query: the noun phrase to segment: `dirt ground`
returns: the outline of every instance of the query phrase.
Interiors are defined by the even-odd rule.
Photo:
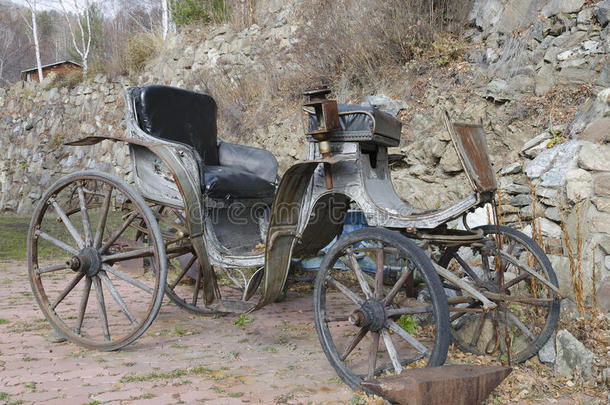
[[[190,403],[221,404],[248,404],[303,403],[354,404],[361,403],[362,397],[348,388],[336,375],[321,350],[314,327],[310,293],[290,292],[286,301],[268,306],[252,314],[252,322],[242,322],[242,327],[234,323],[236,316],[216,318],[192,316],[166,300],[158,316],[146,333],[130,346],[116,352],[100,352],[83,349],[71,343],[51,343],[45,337],[52,330],[33,299],[27,277],[26,266],[23,261],[0,261],[0,403],[145,404]],[[535,403],[543,404],[563,404],[588,403],[590,398],[581,396],[577,398],[556,398]]]

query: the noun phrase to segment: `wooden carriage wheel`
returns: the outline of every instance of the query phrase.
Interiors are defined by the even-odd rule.
[[[427,256],[412,241],[397,233],[383,228],[362,228],[345,235],[330,248],[321,265],[316,280],[314,294],[314,320],[321,346],[329,361],[343,381],[355,390],[362,389],[361,382],[386,375],[399,374],[408,367],[440,366],[444,363],[449,345],[449,326],[447,304],[440,280]],[[375,272],[370,275],[360,265],[366,261],[370,262]]]
[[[147,204],[126,182],[102,172],[82,171],[65,176],[52,185],[44,194],[35,210],[29,227],[27,249],[29,278],[34,295],[45,316],[55,329],[69,340],[84,347],[105,350],[116,350],[134,341],[149,327],[159,311],[163,299],[167,268],[167,259],[162,237],[154,216]],[[140,220],[149,231],[147,241],[137,240],[136,229],[131,226]],[[145,260],[154,264],[157,272],[145,267]]]
[[[501,249],[496,246],[490,251],[468,247],[449,247],[439,261],[439,265],[450,270],[460,277],[464,277],[498,306],[490,312],[483,311],[480,301],[472,299],[462,293],[460,289],[450,283],[445,286],[458,292],[456,297],[449,297],[449,306],[452,338],[457,347],[467,352],[500,356],[506,361],[510,357],[511,363],[521,363],[535,355],[551,336],[556,327],[559,317],[560,303],[557,298],[558,284],[557,278],[548,258],[541,249],[531,238],[516,230],[505,226],[486,225],[481,227],[485,235],[494,240],[494,246],[499,240]],[[503,284],[499,285],[499,276],[498,271],[503,271]],[[510,348],[510,356],[506,348]]]

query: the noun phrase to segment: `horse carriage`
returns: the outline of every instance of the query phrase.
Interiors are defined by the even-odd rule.
[[[34,212],[29,229],[27,250],[29,279],[38,305],[57,332],[72,342],[91,349],[116,350],[136,340],[150,326],[160,309],[164,296],[189,312],[206,315],[252,312],[281,298],[296,259],[318,258],[313,295],[315,326],[324,352],[342,380],[355,389],[362,389],[362,382],[400,373],[407,368],[443,365],[451,342],[464,351],[507,356],[514,364],[532,357],[550,337],[558,321],[560,296],[556,276],[545,253],[530,237],[497,223],[470,229],[465,216],[478,207],[495,205],[496,179],[487,151],[482,125],[452,123],[445,113],[445,124],[474,192],[465,199],[444,208],[418,211],[407,205],[395,192],[390,177],[387,148],[400,144],[401,122],[376,108],[340,104],[325,97],[329,90],[319,87],[306,92],[307,159],[290,167],[279,180],[276,157],[265,150],[218,140],[215,102],[211,96],[165,86],[129,87],[125,95],[127,137],[91,136],[67,144],[74,146],[93,145],[104,141],[128,143],[132,167],[132,184],[102,171],[81,171],[63,177],[46,190]],[[366,227],[344,233],[345,217],[355,212],[366,219]],[[463,227],[454,226],[462,218]]]

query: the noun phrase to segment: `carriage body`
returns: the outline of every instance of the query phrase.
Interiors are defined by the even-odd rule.
[[[480,315],[484,325],[488,315],[516,301],[507,291],[522,282],[547,288],[542,299],[537,291],[521,301],[548,309],[543,329],[532,332],[517,319],[511,322],[526,335],[535,337],[519,361],[529,358],[545,343],[556,324],[559,310],[557,280],[544,253],[526,236],[496,227],[459,231],[447,228],[447,223],[493,201],[498,184],[489,157],[482,125],[452,123],[445,112],[445,124],[473,191],[471,195],[447,207],[419,211],[410,206],[394,191],[388,160],[388,147],[398,146],[401,138],[401,122],[376,108],[325,103],[319,112],[306,112],[308,139],[307,160],[293,164],[279,181],[277,159],[267,150],[219,141],[216,131],[216,104],[210,96],[164,86],[129,87],[125,94],[126,137],[87,137],[68,144],[75,146],[92,145],[105,140],[128,143],[132,162],[133,186],[104,173],[80,172],[61,178],[45,192],[33,216],[28,239],[29,274],[34,294],[45,315],[60,334],[83,346],[112,351],[133,342],[147,329],[159,311],[164,294],[181,307],[196,314],[247,313],[274,302],[283,293],[294,258],[319,257],[314,294],[315,325],[323,350],[343,380],[357,390],[361,382],[392,370],[400,375],[403,365],[421,360],[423,365],[443,365],[453,329],[471,313]],[[356,374],[344,360],[368,332],[373,339],[364,374]],[[328,324],[337,320],[359,330],[341,356]],[[57,298],[50,299],[44,285],[44,277],[64,271],[77,273]],[[77,326],[71,325],[72,313],[58,311],[58,307],[84,279],[85,292],[79,296]],[[357,206],[369,227],[342,235],[346,213]],[[64,256],[48,267],[37,257],[42,239],[62,250]],[[45,229],[45,217],[54,213],[72,238],[60,240]],[[348,314],[329,316],[327,310],[339,291],[349,300],[344,307],[356,305]],[[337,270],[353,271],[353,286],[362,290],[358,294],[331,276]],[[468,250],[468,258],[483,256],[482,277],[460,257],[462,247]],[[525,246],[502,256],[502,238],[507,235]],[[434,245],[444,255],[434,264],[421,249]],[[96,332],[84,332],[83,322],[96,317],[102,325]],[[408,332],[396,322],[419,319],[423,325]],[[134,294],[134,305],[141,306],[140,314],[133,311],[129,287],[148,294],[147,299]],[[89,296],[93,290],[97,298],[97,314],[92,314]],[[483,329],[459,327],[470,336],[478,336]],[[516,270],[506,284],[503,274],[510,265]],[[375,368],[377,356],[387,357],[387,366]],[[391,333],[404,339],[401,346],[392,344]],[[109,295],[116,304],[112,317],[108,313]],[[134,260],[140,260],[140,270],[129,269]],[[404,346],[409,346],[405,359],[398,358]],[[120,327],[126,331],[118,335],[111,330]],[[194,285],[182,285],[190,275]],[[387,350],[379,352],[381,338]],[[476,352],[477,344],[463,348]],[[322,120],[333,128],[320,128]],[[116,223],[106,220],[114,212]],[[447,288],[455,293],[447,300]]]

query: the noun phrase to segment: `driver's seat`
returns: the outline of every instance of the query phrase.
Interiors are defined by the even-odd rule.
[[[218,106],[211,96],[168,86],[158,85],[149,85],[134,89],[131,94],[133,99],[139,127],[149,135],[168,141],[190,145],[196,150],[200,158],[201,185],[203,193],[208,197],[216,199],[266,198],[272,197],[275,191],[278,165],[276,158],[269,152],[263,149],[219,141],[217,137],[216,115]]]

